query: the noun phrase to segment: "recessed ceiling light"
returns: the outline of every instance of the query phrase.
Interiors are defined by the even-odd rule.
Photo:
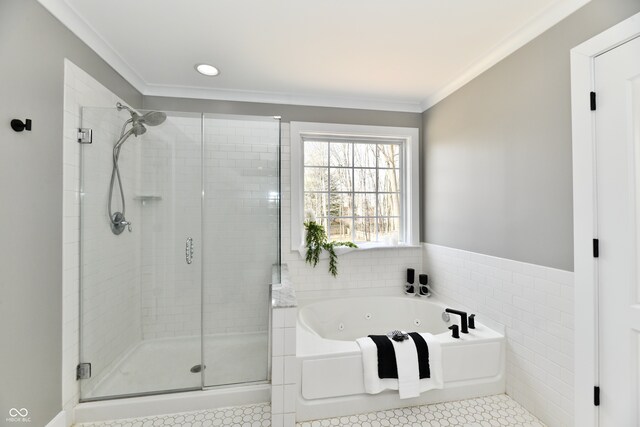
[[[215,67],[211,65],[207,64],[196,64],[195,69],[200,73],[207,76],[215,76],[219,74],[219,70]]]

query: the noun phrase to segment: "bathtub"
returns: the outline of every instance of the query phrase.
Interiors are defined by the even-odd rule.
[[[381,297],[373,296],[340,298],[306,301],[299,301],[296,337],[296,356],[298,379],[298,393],[296,405],[297,420],[302,421],[462,399],[505,393],[505,340],[503,335],[476,320],[476,328],[456,339],[452,338],[448,326],[460,320],[453,314],[449,323],[441,319],[446,305],[433,299],[406,296],[394,297]],[[387,390],[377,394],[367,394],[364,389],[361,353],[354,339],[371,334],[383,334],[394,329],[432,333],[442,344],[444,389],[423,392],[418,398],[400,400],[397,391]]]

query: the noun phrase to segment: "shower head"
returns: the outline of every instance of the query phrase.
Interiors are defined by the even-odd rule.
[[[143,115],[142,116],[127,106],[122,104],[118,102],[116,106],[118,110],[126,109],[130,113],[131,117],[130,121],[134,126],[137,124],[143,125],[156,126],[162,124],[166,119],[166,114],[162,112],[150,111]],[[140,134],[144,133],[144,131],[140,132],[133,132],[136,136]]]
[[[156,126],[162,124],[166,119],[166,114],[162,112],[150,111],[143,115],[138,114],[138,113],[122,103],[118,102],[116,105],[117,110],[120,111],[124,109],[130,113],[131,118],[127,120],[123,126],[121,136],[114,146],[114,155],[119,155],[119,150],[122,145],[130,135],[139,136],[143,134],[147,131],[145,125]],[[125,133],[126,126],[131,122],[131,129]]]
[[[156,126],[161,124],[165,121],[167,117],[164,112],[150,111],[143,115],[139,120],[143,123],[152,126]]]

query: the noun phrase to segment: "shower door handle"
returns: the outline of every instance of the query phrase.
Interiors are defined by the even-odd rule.
[[[194,248],[193,247],[193,239],[189,236],[186,241],[185,254],[185,259],[187,264],[191,264],[193,261]]]

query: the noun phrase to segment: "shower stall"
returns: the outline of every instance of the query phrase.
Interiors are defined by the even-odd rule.
[[[123,105],[112,108],[83,108],[82,127],[92,130],[92,142],[81,144],[80,178],[80,364],[78,368],[81,401],[88,401],[209,388],[226,385],[259,384],[269,381],[270,284],[279,279],[280,227],[280,120],[274,117],[226,116],[194,113],[134,111]]]

